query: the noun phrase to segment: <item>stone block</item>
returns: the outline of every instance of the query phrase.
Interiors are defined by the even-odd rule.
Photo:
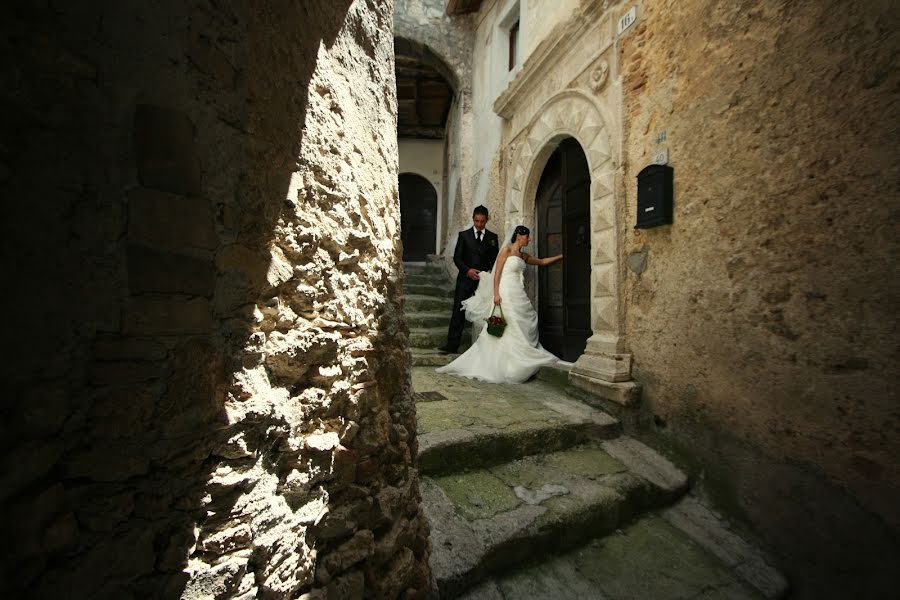
[[[134,121],[134,141],[139,179],[144,186],[174,193],[188,195],[198,195],[201,191],[201,166],[194,139],[194,127],[189,117],[182,111],[150,105],[139,105],[136,110]]]
[[[167,355],[167,349],[162,344],[150,339],[143,339],[110,337],[95,340],[92,350],[92,358],[96,361],[106,361],[139,360],[154,361],[165,359]]]
[[[178,296],[158,295],[160,296],[143,296],[130,298],[126,304],[123,328],[126,335],[186,335],[210,332],[212,324],[209,302],[203,298],[195,298],[189,299]]]
[[[139,242],[165,249],[178,250],[187,248],[214,249],[218,243],[211,204],[207,199],[182,196],[145,188],[138,188],[128,193],[129,216],[128,227],[128,239],[132,242]]]
[[[610,382],[600,380],[578,373],[573,369],[569,374],[570,381],[574,386],[587,392],[591,395],[603,400],[609,401],[624,408],[637,408],[641,397],[641,384],[632,381],[624,382]]]
[[[127,251],[128,285],[130,292],[134,294],[151,292],[166,293],[180,293],[208,297],[212,295],[215,283],[214,266],[211,257],[206,259],[156,250],[145,246],[131,245]]]

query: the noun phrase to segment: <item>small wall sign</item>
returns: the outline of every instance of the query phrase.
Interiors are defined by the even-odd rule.
[[[637,11],[636,6],[632,6],[627,13],[620,18],[618,22],[618,35],[620,35],[630,27],[636,20],[636,13]]]
[[[654,154],[651,163],[659,165],[664,165],[668,163],[669,159],[668,149],[665,148],[658,151]]]

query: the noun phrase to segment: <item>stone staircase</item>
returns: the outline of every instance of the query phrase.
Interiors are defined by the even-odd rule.
[[[453,303],[454,289],[452,283],[439,263],[404,263],[405,276],[404,295],[404,306],[405,314],[410,331],[410,342],[413,365],[441,366],[453,360],[457,355],[442,354],[435,349],[446,344],[448,327]],[[467,323],[459,350],[464,351],[470,344],[470,327]]]
[[[668,460],[634,438],[624,435],[617,419],[565,393],[563,374],[549,370],[524,385],[491,385],[433,372],[433,368],[413,368],[413,385],[417,398],[419,457],[423,502],[431,527],[431,564],[435,597],[486,600],[589,598],[608,600],[688,598],[753,599],[781,597],[787,590],[785,580],[762,553],[732,532],[724,521],[689,494],[689,480]]]

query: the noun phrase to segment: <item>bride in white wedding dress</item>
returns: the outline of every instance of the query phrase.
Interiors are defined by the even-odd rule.
[[[463,303],[467,320],[472,321],[474,327],[483,327],[494,306],[498,304],[508,325],[500,338],[483,331],[469,349],[448,365],[438,368],[437,372],[454,374],[493,383],[523,383],[542,366],[554,363],[559,359],[539,344],[537,315],[524,289],[523,273],[527,264],[545,266],[563,259],[562,255],[541,259],[528,255],[520,250],[530,242],[530,230],[521,224],[515,228],[510,241],[499,253],[492,272],[482,272],[476,293]]]

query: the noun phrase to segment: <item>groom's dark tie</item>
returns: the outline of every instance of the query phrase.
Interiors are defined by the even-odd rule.
[[[482,231],[478,231],[476,232],[477,240],[480,244],[482,241],[482,237],[483,233]]]

